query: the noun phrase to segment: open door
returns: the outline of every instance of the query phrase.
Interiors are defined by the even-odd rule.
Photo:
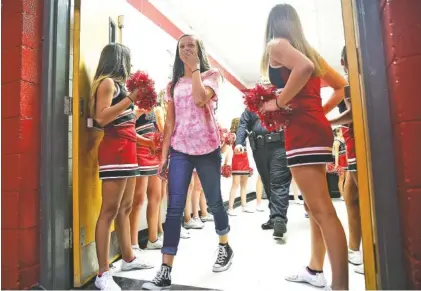
[[[365,101],[364,86],[360,68],[361,64],[359,43],[358,26],[355,10],[356,11],[354,0],[342,0],[342,8],[344,29],[345,41],[347,49],[347,56],[349,64],[349,81],[351,90],[352,102],[354,131],[356,142],[356,154],[358,158],[358,183],[360,210],[362,225],[362,244],[364,259],[365,279],[366,289],[371,290],[378,290],[376,250],[376,239],[375,235],[376,231],[376,223],[374,213],[374,199],[372,183],[372,174],[370,144],[368,129],[367,115],[365,107]]]
[[[73,127],[72,147],[73,153],[73,218],[74,286],[79,287],[95,276],[98,269],[95,241],[95,233],[96,221],[99,214],[101,203],[101,183],[98,177],[97,149],[102,137],[102,132],[87,127],[88,109],[88,101],[90,93],[90,88],[102,48],[110,42],[117,42],[121,40],[121,33],[118,23],[119,18],[118,7],[114,1],[104,0],[75,0],[74,7],[73,44],[74,59],[73,64],[73,90],[74,94],[72,123]],[[110,250],[110,260],[115,258],[120,254],[116,236],[112,231]]]

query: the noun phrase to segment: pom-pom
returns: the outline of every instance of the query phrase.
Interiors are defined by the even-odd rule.
[[[221,168],[221,175],[226,178],[228,178],[232,176],[232,167],[229,165],[223,165]]]
[[[157,105],[157,94],[154,87],[154,82],[147,73],[140,71],[135,72],[137,73],[132,74],[126,82],[126,86],[129,92],[132,92],[137,89],[139,90],[140,97],[137,97],[134,101],[135,105],[142,109],[149,111]]]
[[[154,155],[160,157],[162,152],[163,134],[159,132],[153,132],[150,138],[152,141],[154,145],[155,149],[151,149],[151,155]]]
[[[343,167],[339,166],[336,167],[334,164],[335,163],[329,163],[326,165],[326,169],[327,173],[334,174],[338,175],[339,176],[343,174],[345,169]]]
[[[253,168],[249,168],[249,177],[253,176],[254,171]]]
[[[250,112],[256,113],[261,121],[263,126],[267,128],[270,131],[277,131],[286,126],[291,115],[293,111],[293,107],[291,104],[280,109],[276,111],[270,111],[263,114],[260,111],[260,110],[264,103],[272,100],[277,98],[277,96],[279,89],[273,86],[266,88],[258,84],[255,88],[243,90],[244,97],[244,103],[247,107]]]
[[[236,137],[234,133],[229,132],[225,135],[224,142],[225,144],[229,145],[233,145],[235,141]]]

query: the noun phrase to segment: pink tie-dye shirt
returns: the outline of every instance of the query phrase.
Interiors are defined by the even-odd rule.
[[[183,77],[177,83],[174,90],[173,98],[170,93],[171,82],[168,86],[166,92],[166,100],[174,102],[175,114],[175,125],[171,140],[171,147],[175,150],[190,155],[202,155],[210,153],[215,150],[220,146],[219,134],[214,113],[214,104],[218,97],[221,76],[218,70],[214,69],[210,70],[201,74],[204,86],[212,88],[216,95],[203,107],[197,107],[194,102],[192,94],[192,79]]]

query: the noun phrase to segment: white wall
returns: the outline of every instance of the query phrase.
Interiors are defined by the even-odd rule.
[[[157,91],[164,89],[168,83],[172,70],[171,65],[173,64],[177,41],[125,1],[119,5],[125,5],[124,10],[125,24],[122,34],[123,43],[131,49],[132,57],[133,70],[140,70],[148,72],[155,82]],[[229,128],[232,118],[240,116],[244,109],[243,101],[240,91],[225,79],[221,87],[218,105],[217,117],[223,126]],[[231,183],[231,179],[221,178],[223,196],[227,201]],[[146,228],[146,203],[142,209],[141,218],[141,224],[140,229]],[[248,186],[248,191],[254,191],[256,175],[254,175]],[[254,166],[254,162],[251,156],[251,162]],[[164,204],[163,209],[167,208]],[[165,210],[163,214],[165,217]]]

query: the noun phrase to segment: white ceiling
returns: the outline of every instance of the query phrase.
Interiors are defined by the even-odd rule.
[[[184,32],[192,32],[202,39],[209,54],[219,62],[245,85],[251,85],[259,81],[260,77],[259,70],[260,59],[263,51],[263,38],[267,17],[271,8],[278,3],[289,3],[296,8],[301,18],[305,33],[310,43],[315,47],[331,66],[342,72],[340,64],[340,56],[344,41],[341,8],[340,0],[285,0],[281,1],[269,0],[151,0],[149,1]]]

